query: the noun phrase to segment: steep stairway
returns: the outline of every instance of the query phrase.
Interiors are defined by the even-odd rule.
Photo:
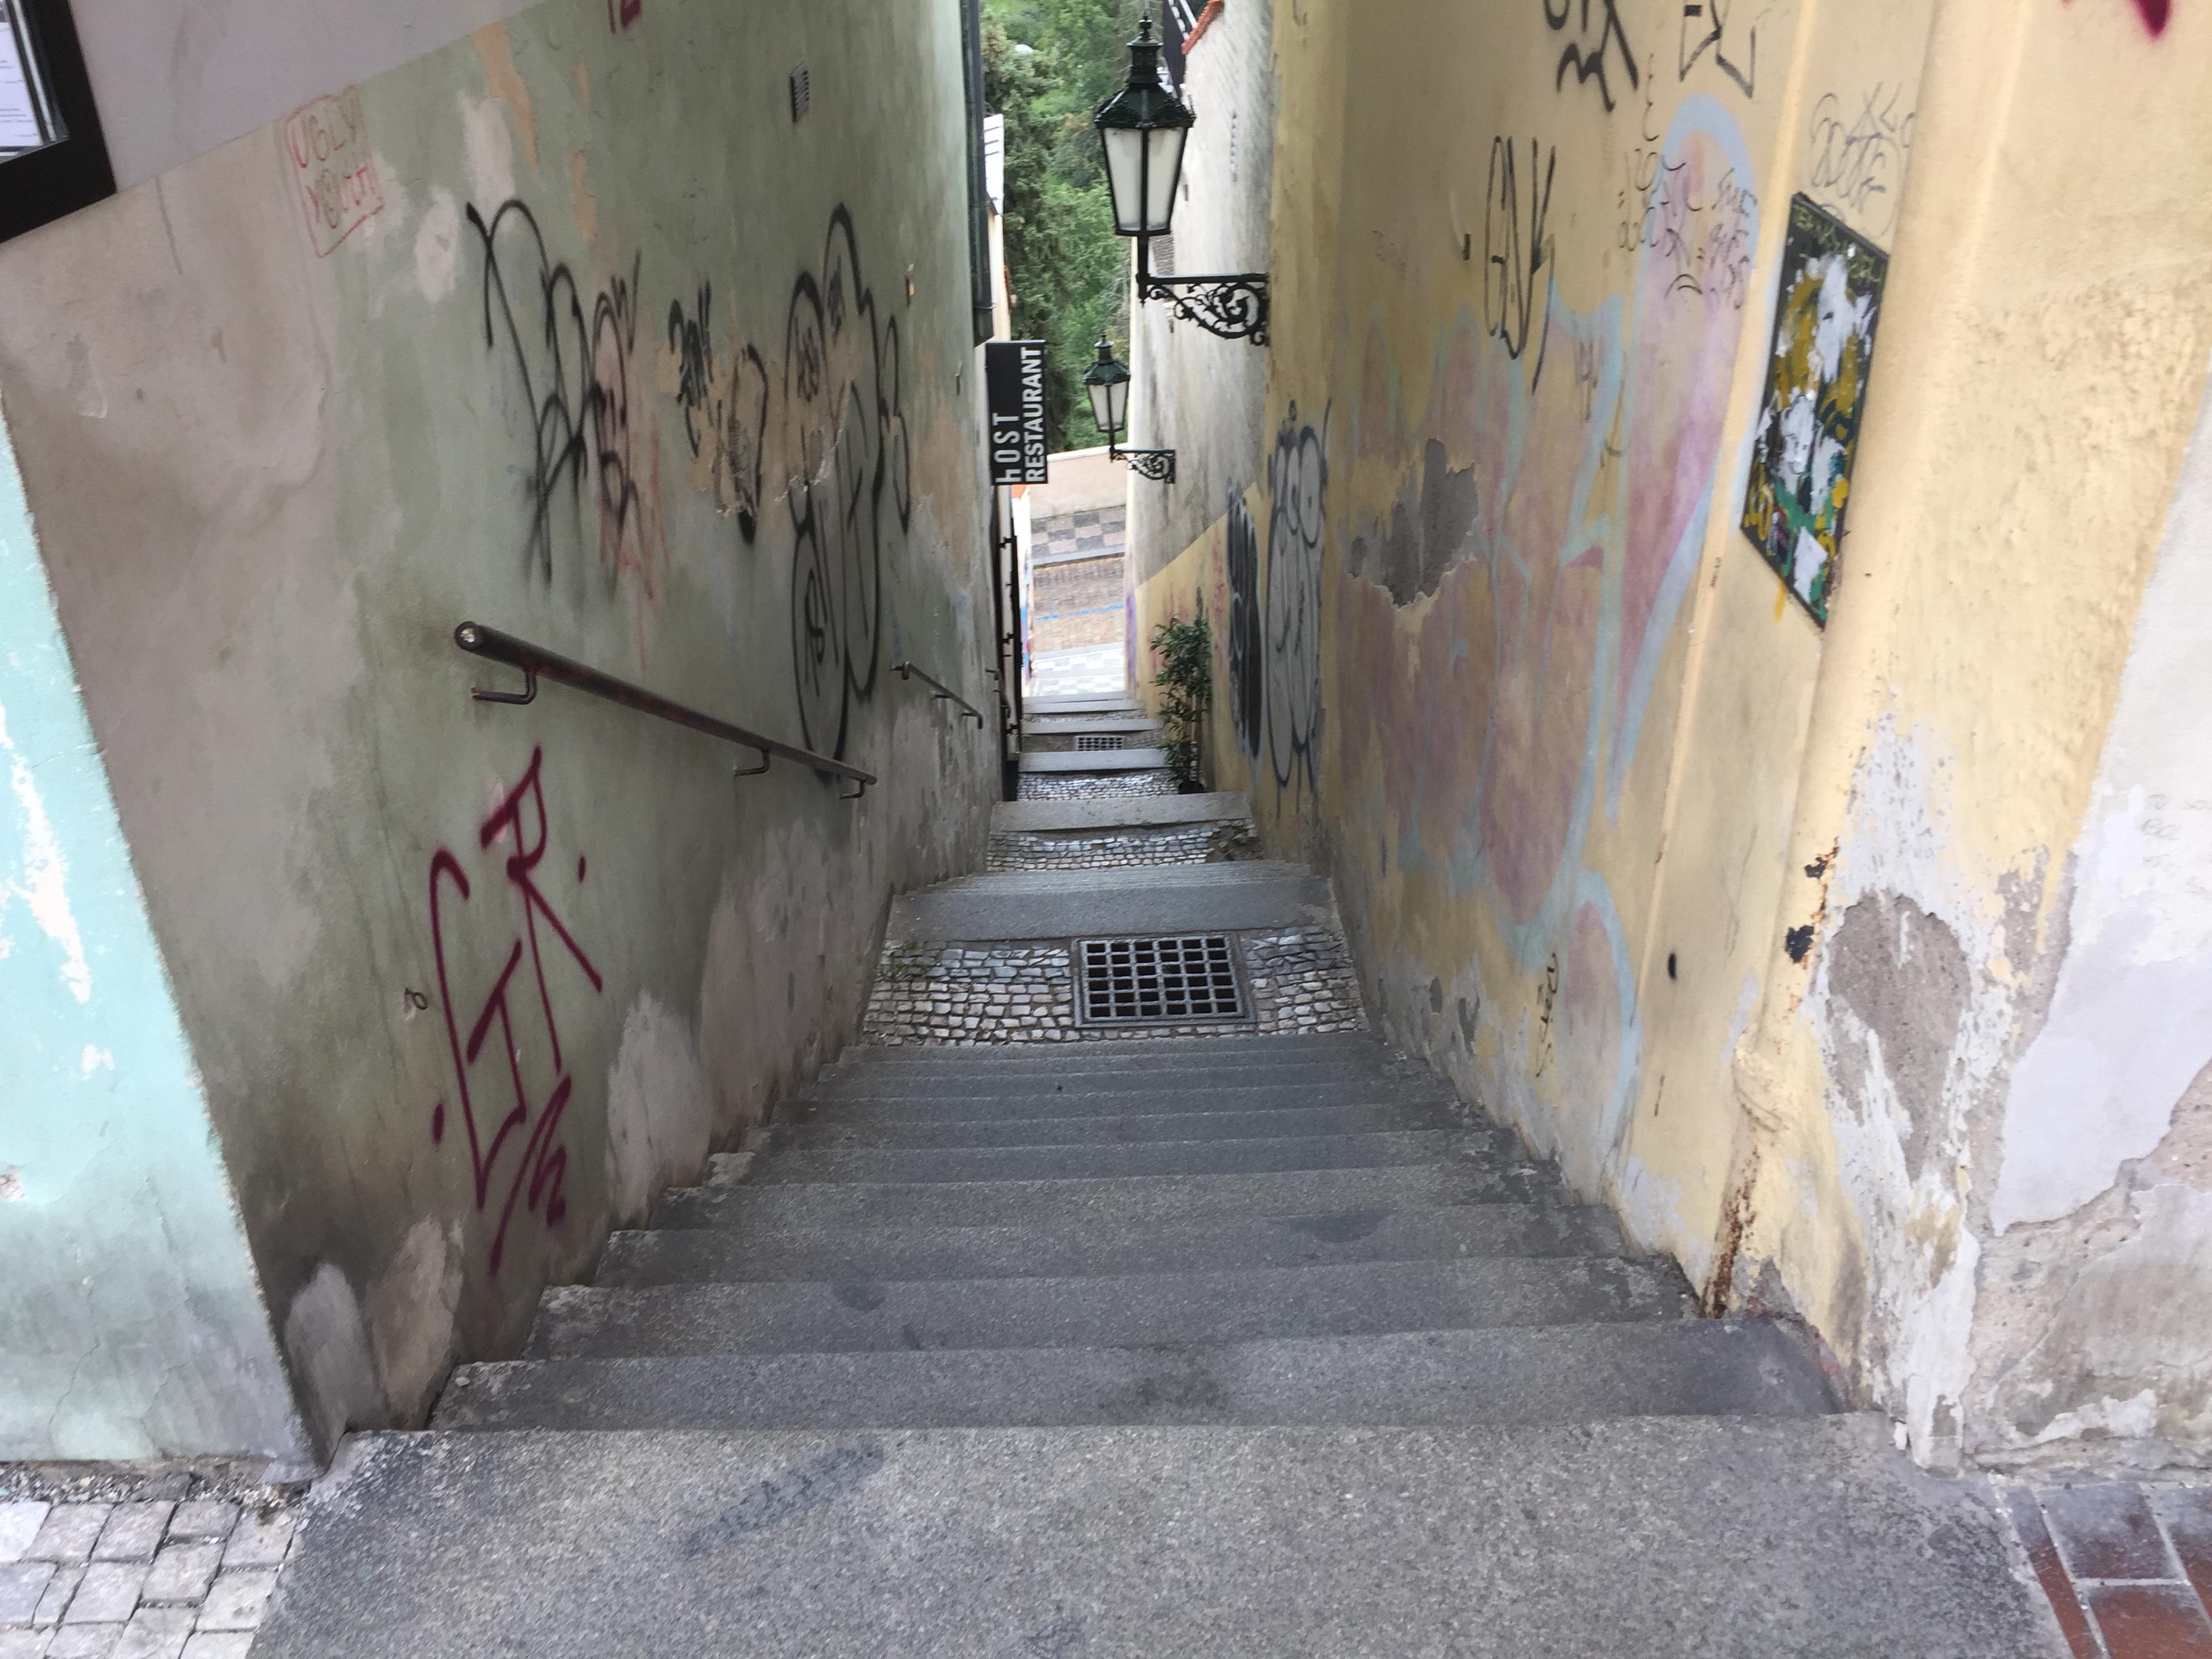
[[[1178,794],[1167,777],[1160,728],[1134,700],[1079,699],[1079,708],[1032,702],[1024,720],[1023,799],[994,808],[987,871],[1099,869],[1224,861],[1251,856],[1255,842],[1248,803],[1239,793]]]
[[[591,1284],[548,1291],[522,1358],[457,1372],[426,1433],[359,1436],[330,1482],[257,1656],[617,1655],[1162,1656],[2025,1656],[2064,1651],[2014,1567],[1985,1492],[1914,1470],[1875,1419],[1839,1413],[1814,1356],[1776,1322],[1704,1320],[1675,1268],[1629,1250],[1613,1220],[1366,1029],[1328,884],[1298,867],[1249,860],[1152,862],[1140,845],[1121,864],[1002,868],[905,896],[894,908],[866,1036],[696,1188],[665,1194],[647,1230],[615,1235]],[[1246,823],[1241,799],[1100,795],[1004,807],[994,839],[1069,837],[1072,861],[1102,857],[1101,830],[1143,840]]]
[[[1024,801],[1066,801],[1127,797],[1170,797],[1176,794],[1157,725],[1134,699],[1100,697],[1032,701],[1025,707],[1018,769],[1020,798]]]

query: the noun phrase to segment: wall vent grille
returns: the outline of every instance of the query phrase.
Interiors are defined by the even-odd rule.
[[[1074,947],[1079,1022],[1089,1026],[1164,1024],[1243,1022],[1251,1018],[1236,951],[1228,935],[1216,934],[1081,940]]]
[[[1103,752],[1121,750],[1125,746],[1124,736],[1121,734],[1078,734],[1075,739],[1075,750],[1079,752]]]
[[[811,105],[811,76],[808,68],[803,64],[791,70],[789,78],[791,112],[793,122],[797,123],[807,113]]]

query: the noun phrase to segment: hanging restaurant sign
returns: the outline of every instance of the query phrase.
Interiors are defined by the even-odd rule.
[[[985,375],[989,425],[988,439],[992,484],[1042,484],[1048,482],[1046,407],[1046,349],[1043,341],[987,341]]]

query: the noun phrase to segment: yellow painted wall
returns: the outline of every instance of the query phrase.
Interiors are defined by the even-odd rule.
[[[2082,836],[2163,541],[2212,343],[2212,15],[2179,7],[2160,27],[2132,0],[1816,0],[1686,8],[1677,0],[1279,0],[1268,430],[1248,504],[1257,553],[1240,578],[1224,518],[1138,592],[1139,630],[1204,597],[1217,629],[1216,781],[1251,788],[1269,848],[1330,870],[1380,1022],[1620,1211],[1638,1243],[1675,1255],[1715,1308],[1796,1310],[1826,1341],[1852,1391],[1902,1419],[1927,1461],[2071,1455],[2103,1438],[2172,1458],[2201,1454],[2212,1375],[2147,1302],[2127,1331],[2061,1335],[2086,1274],[2212,1276],[2212,1218],[2184,1225],[2209,1161],[2175,1151],[2212,1105],[2168,1090],[2171,1131],[2085,1198],[2042,1169],[2105,1120],[2020,1105],[2013,1075],[2047,1023]],[[1759,422],[1791,198],[1804,193],[1889,256],[1837,590],[1824,630],[1737,527]],[[2148,1206],[2127,1192],[2162,1157],[2176,1194]],[[1256,616],[1257,656],[1223,637],[1240,605]],[[2120,1066],[2126,1034],[2109,1021],[2083,1040]],[[2024,1198],[1994,1204],[2005,1158]]]

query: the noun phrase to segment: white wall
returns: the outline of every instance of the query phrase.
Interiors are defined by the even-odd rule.
[[[320,94],[370,78],[523,9],[531,0],[377,0],[371,5],[340,5],[333,0],[74,0],[73,11],[118,188],[126,189],[283,116]]]
[[[1024,492],[1034,516],[1042,519],[1075,512],[1125,505],[1127,495],[1129,476],[1126,464],[1109,461],[1104,447],[1056,453],[1049,457],[1050,483],[1030,486]]]
[[[1129,538],[1132,577],[1140,580],[1185,550],[1264,476],[1267,353],[1246,342],[1219,339],[1193,323],[1173,321],[1171,306],[1154,301],[1133,308],[1130,361],[1134,376],[1127,445],[1176,450],[1177,478],[1172,486],[1138,479],[1131,485]],[[1183,94],[1198,118],[1186,150],[1182,193],[1173,220],[1176,271],[1185,274],[1263,271],[1268,269],[1275,104],[1272,6],[1246,2],[1224,8],[1189,52]]]

